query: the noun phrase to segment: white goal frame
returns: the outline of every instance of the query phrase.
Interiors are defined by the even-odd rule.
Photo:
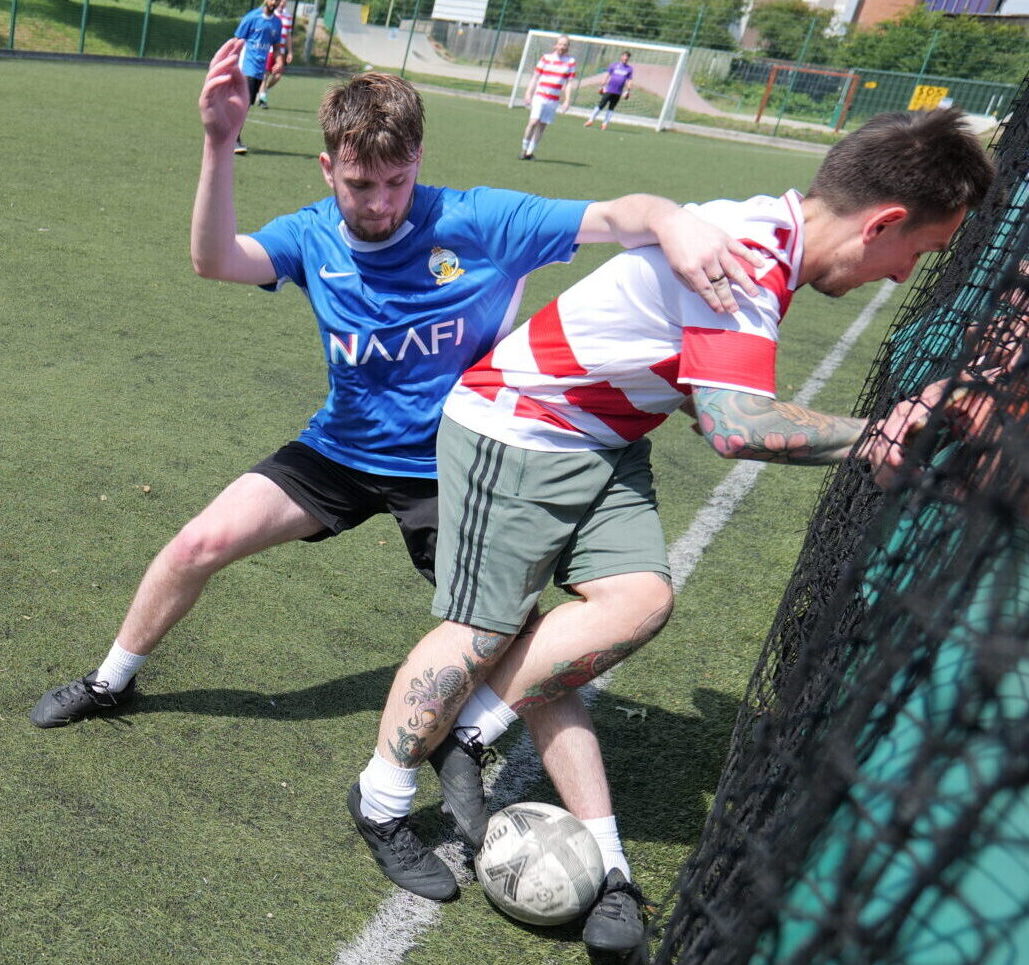
[[[571,44],[570,54],[577,60],[577,78],[573,81],[575,94],[573,103],[578,99],[582,83],[584,68],[602,68],[619,59],[621,53],[627,49],[633,55],[630,62],[635,66],[640,63],[658,63],[672,68],[671,78],[664,93],[662,106],[657,118],[631,114],[631,99],[620,108],[616,116],[621,121],[652,126],[657,131],[669,128],[675,119],[676,104],[685,72],[690,49],[686,47],[568,34]],[[551,50],[557,37],[565,35],[559,32],[532,29],[527,33],[508,104],[509,109],[521,105],[540,55]],[[592,99],[589,108],[595,106],[594,90],[588,87],[582,94]],[[580,114],[585,104],[577,104]]]

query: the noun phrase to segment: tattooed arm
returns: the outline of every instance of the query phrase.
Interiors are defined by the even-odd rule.
[[[724,457],[803,465],[821,465],[840,461],[848,455],[866,426],[864,419],[825,414],[801,406],[735,390],[697,387],[692,395],[699,430],[715,450]]]

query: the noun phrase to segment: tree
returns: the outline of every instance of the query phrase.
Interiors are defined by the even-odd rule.
[[[768,56],[777,59],[796,60],[804,49],[804,62],[822,64],[831,62],[840,41],[831,34],[833,16],[831,11],[813,8],[802,0],[775,0],[770,3],[754,6],[748,24],[760,35],[762,51]],[[811,30],[812,20],[816,25]]]
[[[728,28],[741,19],[746,0],[672,0],[660,8],[662,12],[661,22],[656,38],[659,42],[683,46],[688,45],[692,40],[697,46],[724,49],[734,49],[736,44]]]
[[[950,16],[918,7],[895,19],[854,31],[839,47],[834,61],[841,66],[918,73],[924,69],[929,74],[1014,83],[1019,83],[1024,74],[1027,33],[1024,27],[985,22],[969,16]]]

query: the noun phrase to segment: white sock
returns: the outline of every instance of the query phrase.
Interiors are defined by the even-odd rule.
[[[361,802],[361,813],[365,817],[380,824],[410,814],[416,790],[417,768],[400,768],[385,760],[377,750],[360,776]]]
[[[610,121],[613,113],[611,110],[608,110],[605,115],[604,119],[602,123],[607,125]]]
[[[147,659],[147,655],[141,655],[129,652],[121,647],[117,640],[115,640],[103,662],[98,669],[95,678],[97,682],[106,682],[110,691],[116,693],[123,690]]]
[[[518,719],[518,715],[486,684],[482,684],[474,692],[462,708],[453,729],[462,727],[477,728],[480,733],[480,740],[484,746],[489,746],[502,736],[513,722]]]
[[[537,141],[532,139],[530,139],[527,149],[527,153],[534,154],[535,149]]]
[[[591,122],[595,120],[599,111],[599,108],[594,108],[591,113],[589,119]]]
[[[531,142],[529,138],[523,138],[522,143],[522,149],[524,153],[529,153]]]
[[[606,873],[616,868],[620,869],[625,876],[627,880],[631,880],[631,874],[618,832],[616,818],[612,815],[605,817],[589,819],[582,821],[585,827],[592,833],[600,848]]]

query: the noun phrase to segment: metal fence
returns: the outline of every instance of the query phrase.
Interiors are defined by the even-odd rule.
[[[676,29],[677,42],[691,50],[686,72],[704,97],[743,120],[776,120],[786,118],[822,125],[832,131],[851,126],[880,111],[911,109],[951,102],[969,112],[1004,119],[1016,90],[1016,85],[943,77],[926,73],[912,74],[860,69],[831,72],[821,66],[754,59],[722,49],[708,38],[716,29],[701,11]],[[182,6],[151,0],[0,0],[0,50],[206,62],[234,31],[240,18],[258,0],[181,0]],[[457,61],[483,68],[483,87],[492,69],[520,53],[525,34],[510,24],[484,28],[423,20],[404,23],[402,29],[427,33]],[[317,7],[292,0],[295,24],[295,66],[350,68],[363,64],[346,50],[346,32],[336,14],[341,7],[359,9],[367,18],[368,8],[329,0],[314,36],[307,34],[308,14]],[[712,50],[720,54],[719,71],[713,71],[701,53]],[[605,32],[606,22],[598,22],[597,35],[617,39],[618,33]],[[724,65],[732,61],[728,77]]]

